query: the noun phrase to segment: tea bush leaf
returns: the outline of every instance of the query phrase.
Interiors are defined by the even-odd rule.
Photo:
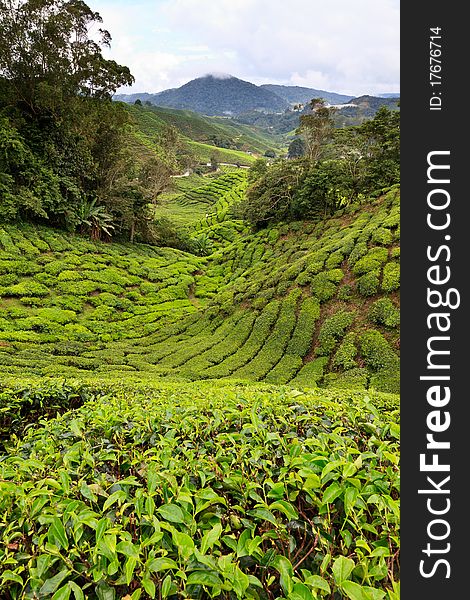
[[[162,506],[157,509],[157,511],[166,521],[179,524],[184,523],[184,514],[182,510],[179,506],[172,504],[168,504]]]
[[[342,585],[350,576],[355,566],[354,560],[342,556],[338,556],[335,560],[333,564],[332,570],[333,574],[335,580],[338,585]]]
[[[222,531],[222,526],[219,522],[215,526],[204,535],[201,541],[200,553],[205,554],[209,548],[210,550],[219,539],[221,535]]]

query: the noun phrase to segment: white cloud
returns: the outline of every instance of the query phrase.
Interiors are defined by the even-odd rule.
[[[317,0],[298,0],[294,2],[279,0],[219,0],[205,4],[198,0],[141,0],[142,4],[126,5],[107,4],[111,0],[98,0],[93,6],[105,17],[105,25],[113,35],[112,57],[130,67],[136,78],[135,90],[157,91],[169,87],[175,87],[193,78],[209,72],[229,73],[256,83],[280,83],[309,86],[327,90],[355,94],[395,91],[399,90],[399,0],[338,0],[329,3]]]

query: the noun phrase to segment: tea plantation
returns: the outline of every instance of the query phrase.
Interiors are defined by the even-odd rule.
[[[200,250],[199,255],[141,244],[91,242],[86,238],[31,224],[0,227],[0,598],[101,600],[150,598],[303,599],[399,600],[399,564],[398,389],[399,379],[399,190],[396,186],[370,202],[344,208],[326,220],[273,225],[254,233],[232,211],[247,186],[244,173],[234,171],[170,198],[168,206]]]
[[[93,243],[80,237],[28,225],[22,227],[4,226],[0,231],[1,256],[0,263],[0,363],[4,374],[73,375],[82,372],[148,372],[175,379],[214,379],[226,378],[282,384],[291,383],[297,387],[328,386],[398,392],[399,195],[396,189],[357,211],[354,206],[330,219],[315,224],[303,222],[281,225],[250,235],[242,222],[230,220],[227,207],[243,184],[237,182],[228,194],[220,183],[210,185],[224,190],[212,203],[204,217],[190,225],[195,236],[202,236],[215,251],[203,258],[172,249],[138,245]]]

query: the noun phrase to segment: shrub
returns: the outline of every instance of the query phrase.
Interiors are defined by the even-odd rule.
[[[366,274],[357,279],[357,289],[359,293],[363,296],[371,296],[377,293],[380,284],[379,279],[380,271],[377,269]]]
[[[328,362],[328,357],[320,357],[318,358],[306,363],[300,370],[295,377],[289,384],[293,386],[306,387],[318,387],[323,378],[325,368]]]
[[[372,234],[371,239],[372,242],[384,245],[390,245],[393,239],[393,236],[390,230],[384,227],[378,227]]]
[[[397,290],[400,286],[400,268],[399,263],[395,261],[391,261],[385,265],[383,273],[382,286],[382,290],[386,292],[392,292]]]
[[[347,284],[340,286],[339,291],[338,289],[337,299],[342,301],[346,301],[350,300],[353,294],[354,289],[352,285],[348,284]]]
[[[392,328],[398,327],[400,322],[400,312],[389,298],[381,298],[372,304],[369,313],[369,318],[373,323]]]
[[[58,414],[77,408],[95,396],[89,387],[83,384],[68,384],[54,381],[49,383],[45,382],[35,385],[19,385],[15,390],[7,389],[0,392],[0,444],[3,445],[13,434],[20,437],[30,424],[38,424],[41,419],[54,417]]]
[[[341,264],[344,258],[344,255],[342,251],[338,250],[334,252],[330,255],[330,257],[326,260],[325,267],[328,269],[333,269]]]
[[[360,336],[360,346],[361,354],[364,359],[367,366],[374,371],[378,371],[382,369],[399,369],[399,360],[397,356],[381,333],[375,330],[369,330]]]
[[[357,261],[361,258],[367,254],[368,250],[367,244],[364,242],[357,242],[350,254],[348,260],[350,266],[354,266]]]
[[[358,260],[355,264],[353,268],[353,273],[357,276],[369,273],[372,271],[375,271],[381,267],[381,262],[375,258],[369,255],[366,255]]]
[[[316,355],[321,356],[329,356],[336,345],[338,339],[344,336],[344,333],[347,327],[351,325],[355,317],[355,313],[343,311],[339,311],[325,320],[321,327],[318,340],[318,345],[315,351]]]
[[[42,284],[35,281],[30,280],[28,281],[23,281],[17,284],[7,287],[5,291],[5,295],[21,297],[22,296],[28,297],[29,296],[47,296],[49,293],[49,289]]]
[[[356,332],[351,332],[346,335],[340,345],[333,359],[333,366],[341,367],[345,370],[350,369],[357,366],[355,358],[358,352],[355,342],[356,340]]]
[[[313,277],[311,285],[311,293],[321,302],[325,302],[332,298],[335,295],[337,287],[335,283],[331,281],[326,272],[321,272]]]

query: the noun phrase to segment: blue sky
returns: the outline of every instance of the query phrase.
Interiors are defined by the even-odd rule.
[[[230,74],[255,83],[275,83],[311,87],[354,95],[393,92],[399,91],[399,0],[296,0],[88,0],[90,7],[100,13],[113,39],[111,49],[105,54],[128,66],[136,79],[134,86],[119,91],[154,92],[181,85],[190,80],[208,73]]]

